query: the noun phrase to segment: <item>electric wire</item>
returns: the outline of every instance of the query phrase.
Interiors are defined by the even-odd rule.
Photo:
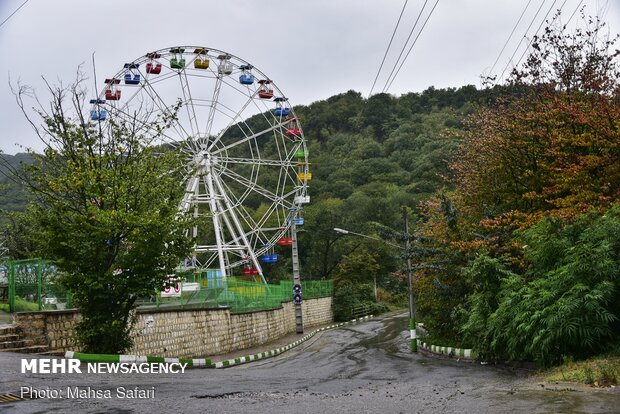
[[[376,75],[369,93],[369,97],[372,93],[384,64],[394,38],[400,22],[408,2],[408,0],[405,0],[403,7],[401,11],[395,27],[384,55],[379,68]]]
[[[407,59],[421,34],[426,26],[435,9],[439,2],[439,0],[436,0],[434,5],[417,35],[401,63],[396,72],[389,82],[389,84],[384,88],[383,92],[387,92],[387,91],[391,86],[393,82],[402,68]]]
[[[28,3],[29,0],[25,0],[20,6],[3,21],[0,24],[0,28],[14,15],[27,3]]]
[[[546,20],[557,0],[554,1],[541,22],[536,31],[529,41],[527,46],[520,57],[515,66],[516,68],[520,64],[522,60],[525,56],[533,42]],[[559,14],[556,14],[548,25],[552,25],[557,18]],[[559,9],[560,13],[568,0],[564,0],[562,4]]]
[[[385,92],[385,87],[392,76],[403,54],[406,49],[408,43],[416,28],[419,21],[428,2],[428,0],[425,1],[420,11],[408,36],[394,65],[389,75],[382,91]]]
[[[566,25],[568,25],[575,15],[581,6],[583,2],[583,0],[580,0],[578,4],[573,12],[566,23]]]
[[[526,38],[527,34],[534,23],[547,0],[543,0],[527,28],[523,36],[519,42],[513,53],[508,61],[501,74],[496,80],[496,82],[501,79],[503,79],[503,77],[510,64],[513,60],[516,54],[520,48],[523,41]],[[555,2],[557,0],[554,0],[554,4]]]
[[[533,0],[529,0],[522,12],[520,16],[512,30],[508,38],[504,44],[502,48],[494,62],[489,72],[490,75],[492,75],[494,69],[507,46],[515,32],[518,26],[530,5],[532,1]]]

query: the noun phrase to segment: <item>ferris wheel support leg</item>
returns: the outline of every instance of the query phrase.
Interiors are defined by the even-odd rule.
[[[200,181],[198,177],[192,178],[194,189],[194,196],[199,196]],[[198,234],[198,226],[194,224],[192,231],[192,238],[196,241]],[[197,204],[195,204],[193,213],[193,217],[196,218],[199,216],[199,209]],[[197,261],[197,257],[195,251],[192,257],[192,264],[195,268]]]
[[[247,249],[248,254],[254,266],[257,270],[264,284],[266,284],[266,282],[259,262],[250,243],[236,214],[233,206],[227,194],[224,189],[223,185],[218,177],[213,177],[213,181],[214,180],[219,192],[222,197],[235,226],[243,242]]]
[[[220,220],[220,213],[217,205],[213,182],[214,180],[214,176],[210,168],[205,177],[209,194],[209,203],[213,219],[214,230],[216,238],[216,242],[218,254],[218,258],[223,281],[225,281],[227,276],[226,271],[226,264],[224,256],[222,232]]]
[[[294,211],[293,218],[292,216],[291,222],[292,252],[293,278],[293,285],[301,285],[300,268],[298,251],[297,238],[296,225],[297,211]],[[297,302],[294,306],[295,310],[296,329],[296,333],[303,333],[304,331],[302,308],[302,304]]]

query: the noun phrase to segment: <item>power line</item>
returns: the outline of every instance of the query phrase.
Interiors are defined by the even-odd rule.
[[[382,91],[385,92],[385,87],[393,74],[405,50],[410,39],[413,34],[421,16],[429,0],[425,0],[425,1],[419,13],[409,34],[394,65],[390,73]]]
[[[579,9],[581,5],[583,2],[583,0],[580,0],[580,1],[575,9],[569,18],[566,24],[567,25],[568,25],[575,15]]]
[[[400,22],[408,2],[408,0],[405,0],[404,4],[395,27],[388,45],[384,55],[380,66],[378,70],[375,78],[369,93],[369,97],[372,94],[378,78],[383,66],[388,53],[394,38]]]
[[[537,10],[535,14],[527,28],[524,35],[523,36],[520,40],[515,50],[508,61],[500,76],[499,76],[497,80],[502,79],[511,62],[512,62],[521,45],[523,41],[526,37],[531,27],[534,23],[536,19],[547,0],[543,0],[543,1]],[[556,0],[554,0],[554,4]]]
[[[512,30],[509,36],[498,55],[489,72],[489,75],[492,76],[493,72],[494,69],[508,44],[515,32],[525,13],[529,7],[532,1],[533,0],[529,0],[522,12],[518,20]]]
[[[439,2],[439,0],[436,0],[434,5],[426,19],[422,27],[418,33],[412,44],[400,65],[398,69],[387,86],[384,88],[383,92],[386,92],[391,86],[396,77],[400,71],[412,50],[416,43],[422,32],[426,26],[435,9]]]
[[[0,27],[1,27],[15,14],[27,3],[28,3],[29,0],[25,0],[15,11],[8,16],[5,20],[0,23]]]
[[[529,49],[529,48],[533,42],[534,38],[535,38],[545,22],[549,14],[553,8],[557,0],[554,0],[553,4],[551,6],[544,17],[536,31],[530,40],[526,48],[517,62],[515,66],[518,66],[522,60]],[[563,4],[559,7],[560,12],[565,5],[567,1],[568,0],[564,0]],[[556,14],[549,24],[552,25],[553,23],[556,19],[558,15],[559,14]]]

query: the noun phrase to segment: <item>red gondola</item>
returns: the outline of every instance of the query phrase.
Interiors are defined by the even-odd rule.
[[[259,80],[258,82],[260,85],[258,91],[258,96],[263,99],[270,99],[274,96],[274,92],[272,88],[269,86],[271,82],[270,80]]]
[[[292,118],[288,121],[290,122],[285,131],[286,136],[300,136],[301,134],[300,119],[298,118]]]
[[[119,100],[121,96],[121,91],[115,86],[120,83],[120,79],[116,79],[112,78],[113,79],[105,79],[105,83],[108,85],[105,91],[105,96],[106,100]]]
[[[152,60],[146,64],[146,71],[147,73],[156,74],[160,74],[162,69],[162,64],[156,61],[155,59],[157,59],[161,57],[161,55],[157,53],[149,53],[145,56],[150,59]]]
[[[293,243],[293,239],[289,237],[283,237],[278,240],[277,243],[280,246],[291,246]]]
[[[259,274],[258,271],[258,269],[253,267],[244,267],[242,270],[242,275],[245,276],[255,276]]]

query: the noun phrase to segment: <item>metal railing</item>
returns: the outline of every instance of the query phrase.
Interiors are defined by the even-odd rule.
[[[8,303],[8,312],[60,309],[72,307],[71,293],[58,283],[57,279],[60,274],[54,265],[44,259],[29,259],[25,260],[10,260],[0,264],[0,290],[2,302]]]
[[[282,302],[293,300],[293,283],[289,281],[282,281],[278,284],[265,284],[261,282],[243,280],[233,277],[229,277],[224,280],[220,278],[202,279],[196,278],[176,283],[162,291],[154,292],[154,296],[140,300],[139,307],[143,309],[154,308],[158,309],[173,308],[182,308],[229,307],[234,312],[242,312],[256,310],[279,308]],[[331,280],[303,281],[303,298],[308,299],[329,296],[333,296],[333,284]]]

